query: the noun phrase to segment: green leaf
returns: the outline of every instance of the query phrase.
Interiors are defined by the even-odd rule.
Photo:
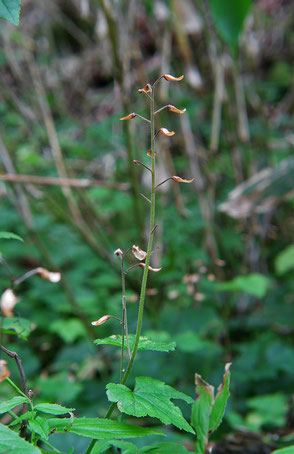
[[[215,431],[219,426],[223,418],[227,402],[230,395],[229,389],[230,383],[230,373],[229,369],[232,363],[227,363],[225,367],[225,372],[223,377],[223,381],[219,387],[217,393],[211,413],[210,418],[209,431]]]
[[[10,427],[14,426],[18,424],[24,420],[29,420],[27,421],[34,419],[35,415],[35,412],[31,411],[29,411],[22,414],[17,418],[15,419],[10,423],[9,422],[9,427]]]
[[[36,417],[35,419],[30,421],[29,424],[29,426],[31,431],[36,433],[41,436],[40,437],[44,439],[48,439],[48,435],[50,431],[47,420],[41,417]]]
[[[260,430],[262,426],[268,424],[272,426],[282,426],[285,424],[286,416],[288,411],[287,398],[285,395],[280,392],[275,393],[257,396],[250,398],[247,402],[248,407],[251,409],[251,412],[247,414],[246,421],[247,426],[252,430]]]
[[[41,412],[49,414],[58,415],[62,415],[75,410],[75,408],[67,408],[62,406],[58,404],[43,403],[35,405],[34,409]]]
[[[123,454],[140,454],[139,448],[138,448],[132,443],[120,440],[110,440],[112,441],[99,440],[95,445],[91,452],[91,454],[102,454],[112,446],[118,448],[122,449]]]
[[[32,325],[30,321],[24,318],[12,317],[10,318],[6,317],[2,319],[2,327],[3,333],[16,335],[25,340],[27,338],[31,331],[31,327]]]
[[[17,406],[26,402],[29,402],[29,399],[22,396],[16,396],[11,399],[3,402],[0,405],[0,414],[1,414],[5,413],[11,410]]]
[[[73,422],[68,418],[56,418],[54,419],[49,419],[48,422],[50,430],[55,429],[59,432],[65,432],[69,431],[72,433],[82,436],[98,439],[106,440],[116,438],[130,438],[141,437],[151,435],[164,435],[160,431],[150,428],[145,428],[133,425],[123,423],[113,420],[97,418],[76,418]]]
[[[166,352],[175,350],[176,343],[172,341],[158,341],[150,339],[146,337],[140,337],[139,343],[138,350],[146,351],[148,350]],[[103,339],[97,339],[93,342],[98,345],[112,345],[116,346],[121,347],[121,335],[113,335]],[[135,340],[135,335],[130,335],[129,338],[130,349],[132,350],[134,346]],[[125,348],[127,348],[126,339],[125,340]]]
[[[0,423],[0,452],[2,453],[6,452],[10,454],[41,454],[41,451],[36,447],[27,442],[22,438],[20,438],[16,432],[14,432],[6,426]]]
[[[0,239],[14,239],[23,242],[24,240],[19,236],[15,234],[10,232],[6,232],[0,231]],[[0,17],[4,17],[1,14],[1,4],[3,1],[4,0],[0,0]],[[12,0],[6,0],[7,3]]]
[[[275,260],[275,268],[278,275],[280,275],[284,274],[290,270],[294,268],[294,245],[290,245],[285,249],[281,252],[278,255]]]
[[[251,0],[209,0],[213,17],[217,28],[219,32],[227,43],[235,50],[237,46],[238,42],[239,35],[242,30],[244,21],[249,11],[251,3]]]
[[[183,393],[178,391],[158,380],[148,377],[137,377],[134,392],[124,385],[111,383],[107,385],[107,393],[108,399],[112,402],[116,402],[119,410],[130,415],[141,417],[148,415],[159,419],[165,424],[172,424],[181,429],[194,433],[194,431],[183,417],[180,409],[173,404],[170,400],[171,398],[183,400],[190,404],[194,402],[192,398]]]
[[[196,454],[204,454],[208,438],[208,434],[210,421],[210,417],[213,406],[214,400],[214,387],[205,382],[200,375],[196,374],[195,375],[196,391],[198,395],[196,400],[193,406],[192,410],[191,425],[196,429],[197,439],[195,449]]]
[[[294,446],[290,446],[288,447],[279,449],[272,452],[272,454],[294,454]]]
[[[83,325],[80,320],[73,318],[66,320],[55,320],[50,327],[50,331],[57,334],[67,343],[73,343],[77,338],[85,337],[86,333],[85,327]]]
[[[166,442],[162,442],[152,446],[145,446],[140,452],[140,454],[142,453],[155,454],[188,454],[192,452],[186,449],[184,445],[178,443]],[[122,454],[132,454],[131,452],[129,453],[125,453],[125,452]]]
[[[255,296],[259,298],[264,297],[268,288],[269,283],[269,279],[265,276],[261,274],[257,273],[253,273],[245,276],[239,276],[231,281],[226,282],[217,284],[220,290],[231,291],[241,291]]]

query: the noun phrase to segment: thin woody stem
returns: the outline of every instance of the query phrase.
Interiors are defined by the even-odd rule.
[[[22,386],[22,390],[21,394],[28,398],[28,391],[25,373],[22,364],[21,359],[16,352],[11,351],[5,348],[4,346],[0,345],[0,350],[7,354],[10,358],[15,359],[20,374]],[[22,421],[22,422],[20,434],[23,438],[25,435],[27,425],[27,421],[26,420]],[[6,380],[19,392],[20,391],[12,381],[8,378]],[[23,405],[23,411],[22,409],[23,414],[26,413],[28,405],[29,404],[25,403]]]

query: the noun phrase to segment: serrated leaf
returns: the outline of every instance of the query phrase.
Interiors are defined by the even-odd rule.
[[[192,409],[191,425],[195,428],[197,436],[195,451],[196,454],[204,454],[208,438],[209,425],[210,421],[210,417],[213,406],[214,400],[214,388],[202,379],[201,375],[195,374],[196,392],[198,395]]]
[[[24,439],[19,437],[17,433],[13,431],[6,426],[0,423],[0,452],[2,453],[6,452],[10,454],[41,454],[41,452],[38,448],[27,442]]]
[[[285,249],[281,252],[278,255],[275,260],[275,266],[277,274],[280,275],[284,274],[290,270],[294,268],[294,245],[290,245]]]
[[[89,437],[95,439],[107,440],[115,438],[130,438],[141,437],[151,435],[163,435],[161,431],[150,428],[145,428],[133,425],[123,423],[113,420],[97,418],[76,418],[72,423],[69,418],[56,418],[48,420],[49,427],[51,430],[55,429],[59,432],[70,432],[82,436]]]
[[[230,394],[229,388],[230,384],[230,373],[229,368],[230,370],[231,363],[227,363],[225,366],[225,372],[223,377],[223,381],[219,387],[217,393],[211,413],[210,418],[209,431],[215,431],[219,426],[223,418],[228,398],[229,398]]]
[[[29,420],[27,421],[34,419],[35,416],[35,412],[29,411],[22,414],[17,418],[15,419],[10,423],[9,422],[9,427],[10,427],[14,426],[18,424],[24,420]]]
[[[172,341],[158,341],[142,336],[139,341],[138,350],[145,351],[149,350],[153,351],[157,351],[166,352],[175,350],[176,343]],[[121,347],[121,335],[113,335],[103,339],[97,339],[93,342],[98,345],[111,345]],[[135,335],[130,335],[129,338],[130,349],[132,350],[134,346],[135,340]],[[125,348],[127,348],[126,341],[125,339]]]
[[[15,234],[10,232],[6,232],[0,231],[0,239],[14,239],[23,242],[24,240],[19,236]],[[1,3],[3,3],[3,0],[0,0],[0,17],[4,17],[2,16],[1,15]],[[7,4],[8,2],[10,0],[7,0]]]
[[[47,420],[43,418],[39,417],[34,418],[36,419],[30,421],[29,424],[30,430],[38,434],[41,438],[46,439],[48,439],[48,435],[50,431]]]
[[[6,317],[2,319],[2,329],[4,333],[9,334],[17,335],[23,339],[27,338],[31,331],[31,325],[32,325],[30,321],[26,319],[15,317]]]
[[[29,401],[29,399],[22,396],[16,396],[11,399],[3,402],[0,405],[0,414],[6,413],[7,412],[11,410],[17,406]]]
[[[180,409],[173,404],[170,400],[171,398],[183,400],[190,404],[194,402],[192,398],[183,393],[178,391],[158,380],[148,377],[137,377],[134,392],[124,385],[111,383],[107,385],[107,393],[108,399],[112,402],[117,402],[118,409],[122,412],[131,415],[139,417],[148,416],[159,418],[165,424],[172,424],[179,428],[191,433],[195,432],[183,417]]]
[[[75,408],[67,408],[62,406],[58,404],[43,403],[35,405],[35,410],[45,413],[49,414],[58,415],[62,415],[75,410]]]
[[[217,28],[222,36],[233,49],[235,50],[238,43],[238,37],[242,30],[244,21],[248,13],[251,4],[251,0],[221,0],[223,1],[215,0],[209,0],[213,17]]]

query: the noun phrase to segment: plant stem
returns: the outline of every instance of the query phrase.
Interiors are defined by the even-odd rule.
[[[148,268],[152,249],[153,237],[155,230],[155,127],[154,104],[154,89],[152,89],[152,93],[150,97],[151,102],[150,105],[151,131],[151,142],[152,164],[151,200],[150,217],[150,226],[148,244],[144,270],[142,280],[138,314],[137,325],[134,347],[132,353],[127,369],[121,380],[121,384],[125,384],[128,378],[135,360],[138,348],[142,325],[147,282],[148,276]],[[112,402],[105,417],[109,419],[117,404]],[[97,441],[93,439],[86,453],[86,454],[90,454]]]

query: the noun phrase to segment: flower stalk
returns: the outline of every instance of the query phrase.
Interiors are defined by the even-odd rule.
[[[134,164],[143,165],[151,174],[151,190],[150,199],[141,194],[150,204],[150,220],[148,242],[146,256],[142,257],[142,261],[130,267],[125,271],[123,262],[125,254],[120,255],[122,263],[122,288],[123,326],[121,360],[120,383],[125,384],[130,374],[137,354],[142,327],[148,275],[149,271],[160,271],[160,268],[155,269],[150,266],[150,259],[152,251],[153,238],[157,227],[155,223],[155,206],[156,198],[155,196],[157,187],[155,181],[156,173],[155,158],[156,154],[155,145],[155,139],[159,133],[169,136],[175,135],[174,131],[170,131],[165,128],[160,128],[156,133],[155,128],[155,115],[165,108],[176,113],[184,114],[185,110],[181,111],[170,104],[156,111],[155,108],[155,102],[154,91],[155,87],[160,80],[164,78],[168,81],[178,81],[182,80],[184,76],[176,77],[166,74],[164,74],[156,80],[153,85],[147,84],[141,89],[138,90],[139,93],[144,93],[150,101],[150,120],[146,120],[150,123],[150,132],[151,148],[146,155],[151,156],[151,167],[147,167],[140,161],[134,160]],[[126,371],[123,374],[124,352],[124,329],[126,321],[125,290],[125,282],[124,278],[126,273],[136,266],[143,267],[143,272],[139,302],[137,325],[134,344]],[[105,417],[110,418],[113,412],[116,407],[116,403],[112,403],[109,408]],[[125,120],[129,120],[137,116],[144,120],[140,115],[133,113],[120,119]],[[96,440],[92,440],[86,454],[90,454],[95,445]],[[192,182],[189,180],[184,180],[179,177],[168,178],[178,182]],[[138,254],[139,246],[133,246],[133,252],[137,259],[141,259],[134,252]],[[126,329],[126,337],[128,335]],[[141,253],[145,251],[140,250]]]

